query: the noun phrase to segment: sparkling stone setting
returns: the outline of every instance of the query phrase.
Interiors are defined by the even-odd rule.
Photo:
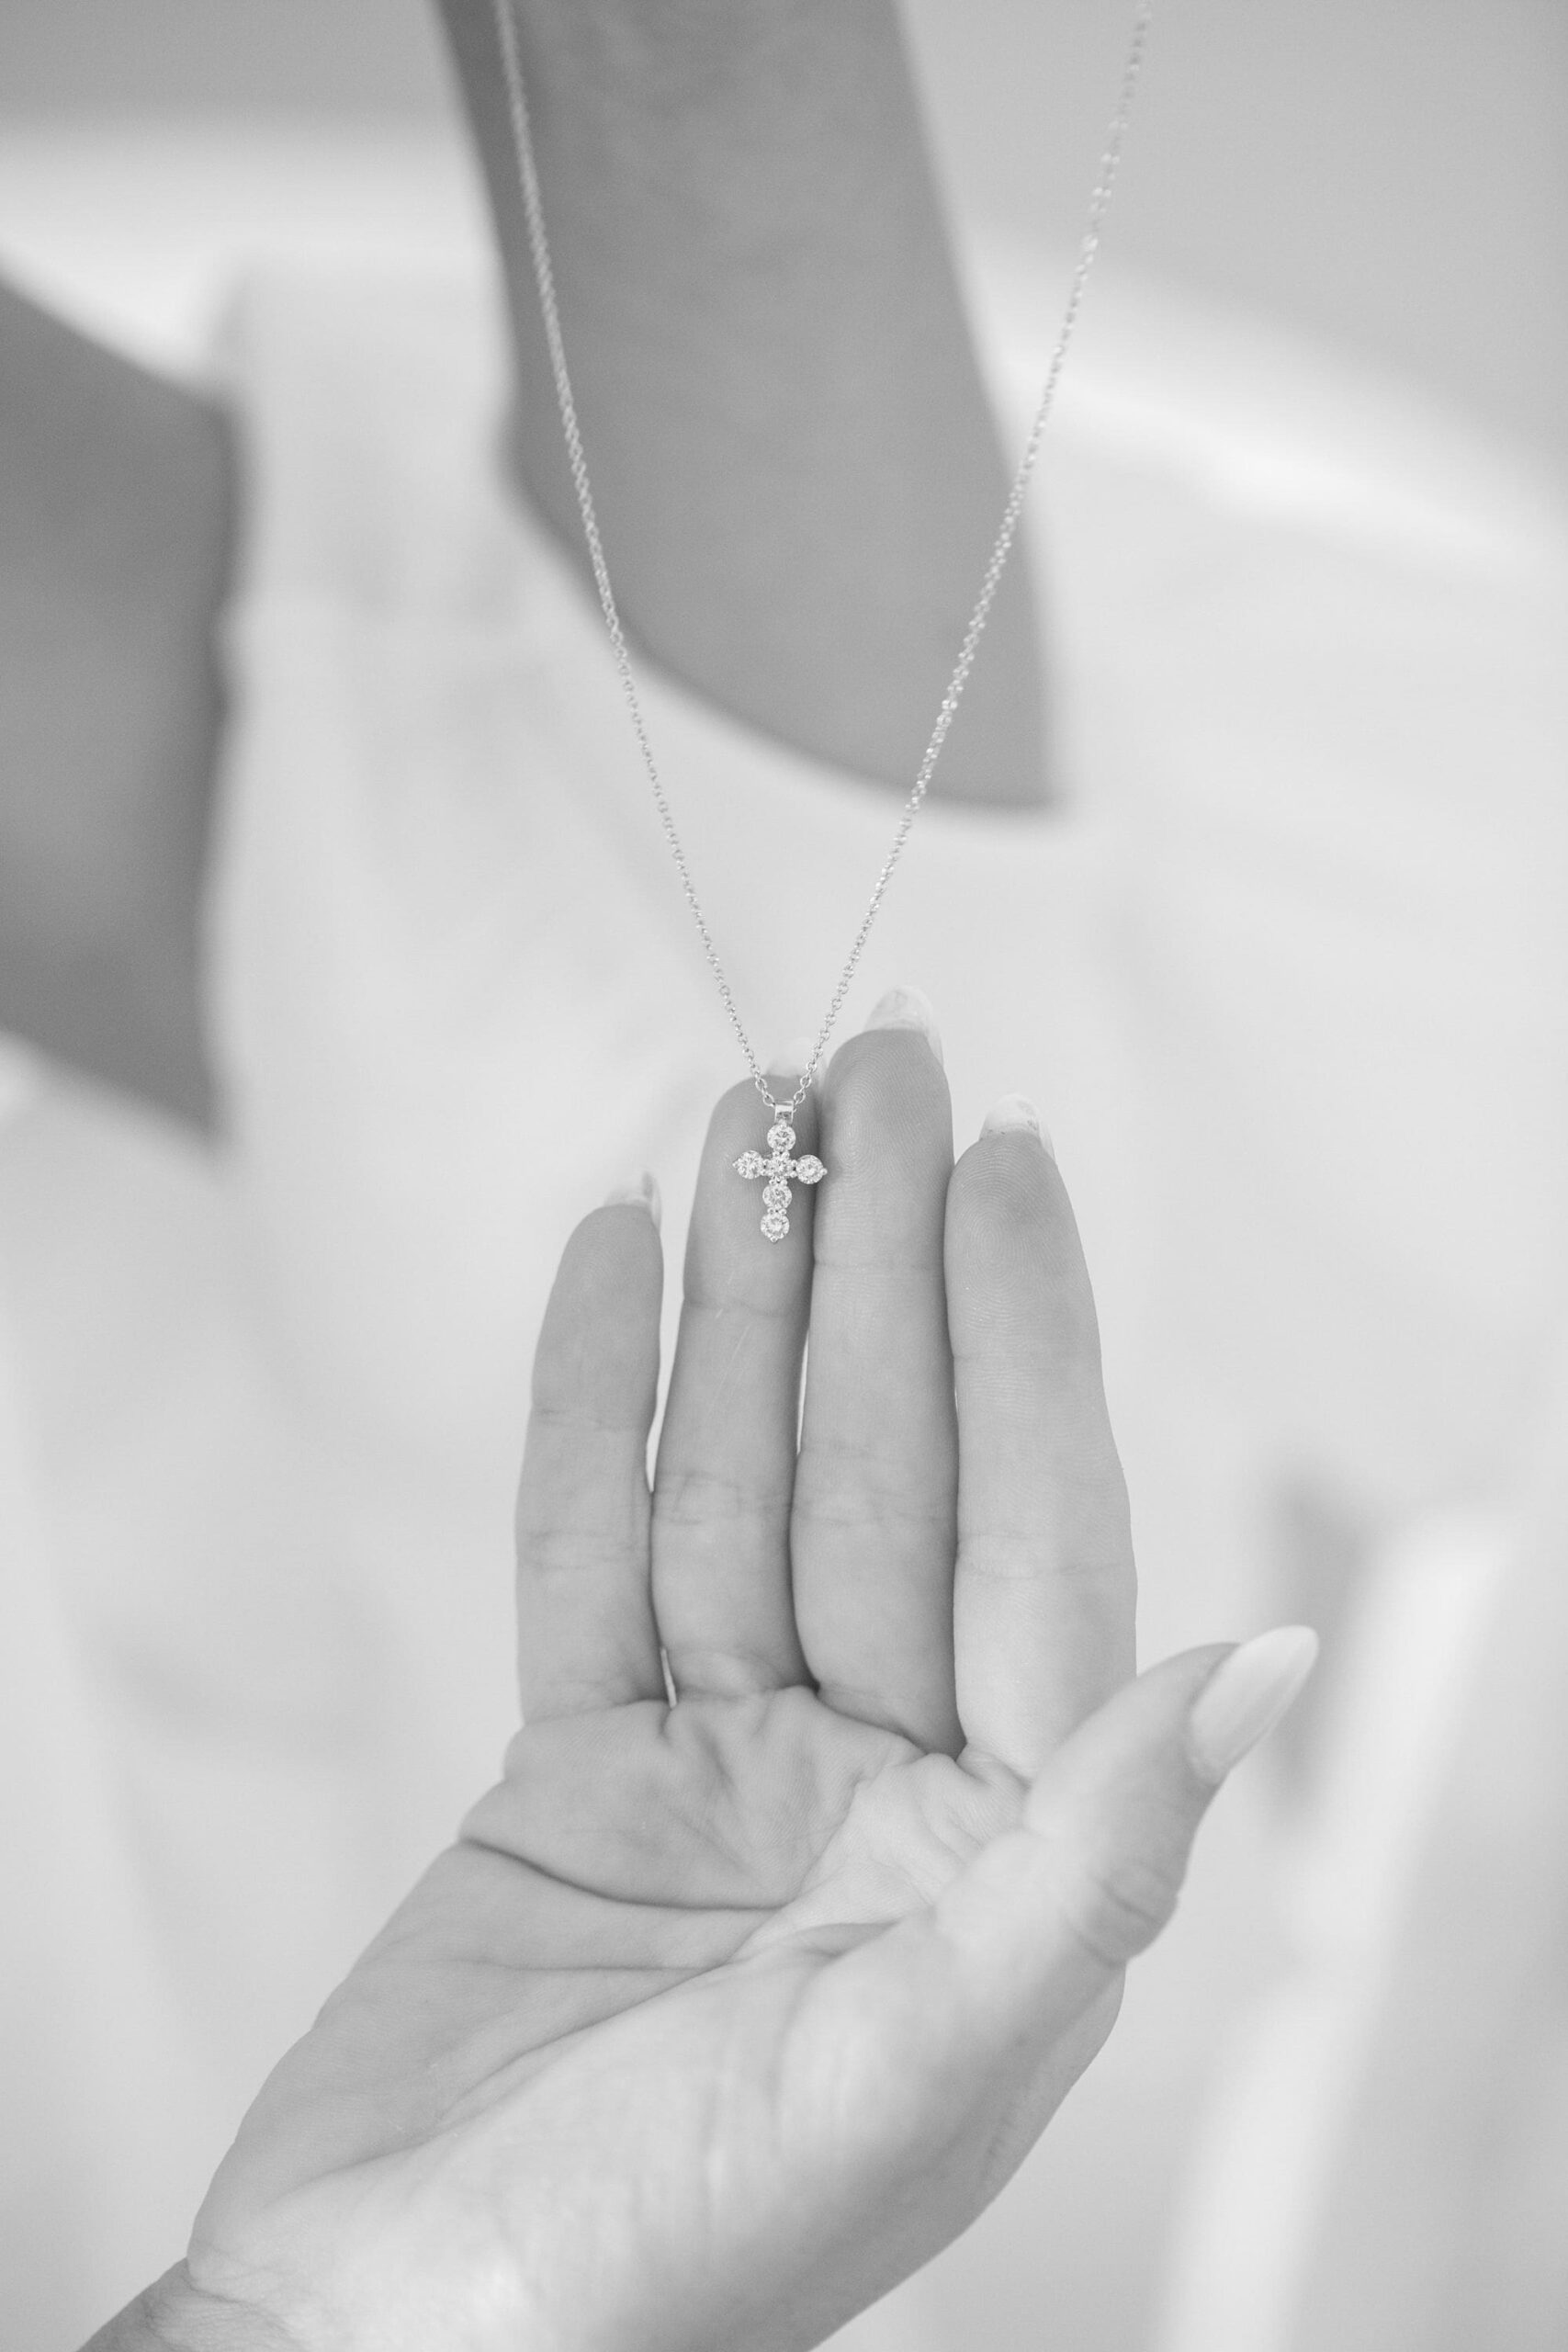
[[[763,1193],[764,1210],[760,1229],[769,1241],[781,1242],[790,1230],[787,1211],[791,1199],[791,1181],[812,1186],[821,1182],[827,1171],[819,1159],[809,1154],[794,1159],[796,1132],[785,1115],[780,1114],[767,1133],[768,1156],[749,1149],[733,1163],[738,1173],[749,1182],[767,1178]]]

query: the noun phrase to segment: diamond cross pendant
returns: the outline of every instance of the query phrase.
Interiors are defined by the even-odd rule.
[[[828,1172],[819,1159],[808,1154],[796,1160],[792,1156],[797,1136],[786,1115],[780,1112],[767,1136],[770,1157],[753,1150],[745,1151],[733,1165],[738,1172],[748,1181],[766,1178],[761,1231],[771,1242],[782,1241],[790,1228],[786,1212],[791,1199],[791,1180],[814,1187]]]

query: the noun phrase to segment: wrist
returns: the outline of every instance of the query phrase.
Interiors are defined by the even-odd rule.
[[[252,2308],[197,2289],[183,2261],[145,2290],[93,2336],[83,2352],[302,2352],[298,2341],[269,2318]]]

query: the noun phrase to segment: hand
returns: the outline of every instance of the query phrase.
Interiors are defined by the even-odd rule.
[[[947,1090],[936,1055],[918,1030],[877,1028],[847,1045],[795,1125],[829,1170],[817,1199],[797,1189],[783,1244],[761,1238],[759,1193],[730,1170],[766,1120],[750,1086],[724,1098],[711,1125],[687,1254],[685,1302],[651,1500],[645,1455],[655,1400],[661,1261],[654,1219],[633,1202],[596,1210],[569,1241],[540,1340],[518,1515],[520,1648],[525,1720],[490,1792],[267,2083],[213,2184],[164,2312],[168,2342],[466,2352],[675,2352],[814,2345],[962,2231],[1011,2173],[1112,2023],[1123,1963],[1165,1924],[1212,1788],[1302,1679],[1310,1635],[1190,1653],[1132,1682],[1133,1569],[1124,1492],[1103,1404],[1092,1299],[1062,1180],[1035,1130],[1003,1125],[952,1164]]]

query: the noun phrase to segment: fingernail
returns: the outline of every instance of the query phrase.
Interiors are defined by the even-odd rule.
[[[763,1059],[761,1067],[767,1076],[795,1079],[802,1078],[810,1063],[816,1040],[809,1036],[801,1036],[791,1041],[781,1049],[771,1054]]]
[[[1318,1636],[1309,1626],[1294,1625],[1277,1628],[1241,1645],[1220,1663],[1190,1707],[1187,1734],[1190,1754],[1201,1777],[1217,1785],[1283,1716],[1305,1683],[1318,1655]]]
[[[1012,1132],[1029,1132],[1036,1136],[1048,1154],[1055,1159],[1054,1145],[1035,1106],[1028,1098],[1021,1094],[1010,1094],[999,1099],[984,1116],[981,1127],[982,1137]]]
[[[904,1029],[917,1031],[924,1036],[940,1065],[943,1064],[942,1049],[932,1006],[922,991],[911,987],[897,987],[890,989],[874,1004],[863,1025],[865,1029]]]
[[[631,1205],[646,1209],[658,1231],[661,1227],[662,1207],[660,1192],[656,1179],[651,1172],[646,1171],[635,1182],[614,1189],[606,1194],[603,1205]]]

